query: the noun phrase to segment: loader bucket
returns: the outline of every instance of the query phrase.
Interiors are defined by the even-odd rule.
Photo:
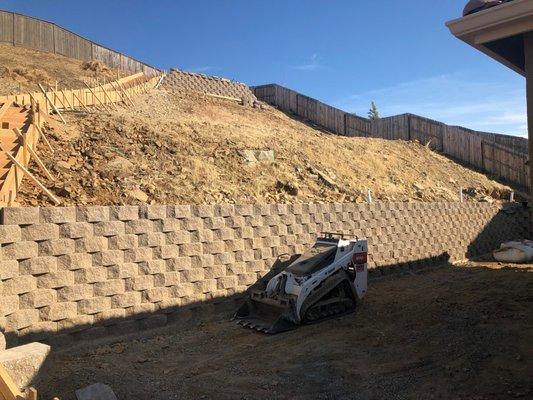
[[[239,308],[234,317],[237,323],[245,327],[269,334],[273,334],[296,329],[298,325],[290,320],[291,311],[290,306],[277,305],[272,303],[250,298]]]

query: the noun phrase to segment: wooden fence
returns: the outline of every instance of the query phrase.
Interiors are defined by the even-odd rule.
[[[53,53],[80,60],[97,60],[112,68],[129,71],[133,73],[142,72],[146,75],[156,75],[160,73],[158,69],[123,54],[107,48],[82,37],[53,23],[11,12],[0,10],[0,43]]]
[[[254,93],[257,98],[275,106],[283,111],[297,116],[339,135],[382,138],[392,140],[415,140],[464,163],[474,167],[499,179],[524,187],[529,186],[527,161],[528,157],[528,139],[506,135],[474,131],[461,127],[449,125],[412,114],[405,114],[384,118],[374,121],[348,113],[287,88],[274,84],[253,87]]]

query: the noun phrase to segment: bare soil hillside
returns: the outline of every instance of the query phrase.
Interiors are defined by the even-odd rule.
[[[84,87],[83,78],[117,78],[117,71],[110,69],[98,62],[85,62],[45,52],[7,45],[0,45],[0,95],[7,95],[39,91],[37,84],[41,83],[45,86],[56,86],[71,89]],[[122,76],[126,75],[122,71]]]
[[[133,204],[141,202],[171,204],[183,203],[330,202],[364,202],[370,189],[374,199],[386,201],[420,201],[457,200],[460,186],[465,188],[468,200],[485,201],[509,197],[509,189],[479,173],[463,167],[416,142],[390,141],[378,139],[341,137],[322,132],[294,119],[271,107],[259,108],[244,107],[233,102],[195,94],[181,95],[160,90],[153,91],[137,99],[135,109],[120,108],[117,112],[67,115],[68,126],[59,126],[49,134],[53,145],[57,150],[53,157],[42,145],[43,159],[58,177],[56,182],[45,182],[66,204]],[[47,204],[48,200],[26,181],[18,201],[29,205]],[[247,150],[265,150],[273,152],[274,160],[253,161]],[[273,153],[255,154],[260,158]]]
[[[75,399],[74,390],[96,382],[104,382],[112,387],[120,399],[361,399],[431,399],[492,400],[532,398],[532,327],[531,296],[533,281],[530,266],[469,263],[459,266],[450,266],[422,271],[411,270],[402,275],[387,276],[370,281],[368,295],[354,314],[299,328],[295,331],[270,336],[246,329],[229,320],[229,314],[217,314],[216,320],[206,323],[179,322],[164,329],[142,333],[130,340],[117,340],[82,350],[69,350],[52,355],[36,386],[43,389],[42,398],[57,396],[63,400]]]

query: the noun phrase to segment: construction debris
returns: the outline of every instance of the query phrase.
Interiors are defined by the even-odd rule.
[[[33,383],[50,352],[50,346],[37,342],[10,348],[6,350],[0,351],[0,365],[7,370],[18,388],[26,388]]]

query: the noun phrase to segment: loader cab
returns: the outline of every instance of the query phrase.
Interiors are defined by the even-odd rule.
[[[288,267],[286,271],[289,272],[298,277],[307,276],[312,274],[331,264],[335,259],[338,248],[338,240],[333,241],[317,241],[312,248],[307,251],[299,257]]]

